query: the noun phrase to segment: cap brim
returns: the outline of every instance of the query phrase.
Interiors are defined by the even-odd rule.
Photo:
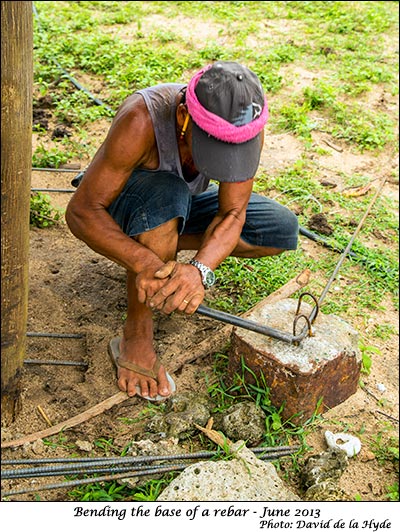
[[[249,141],[239,144],[235,144],[223,142],[209,135],[193,122],[192,125],[192,152],[193,160],[197,170],[207,178],[222,182],[236,182],[245,181],[254,177],[259,164],[262,145],[261,133]]]

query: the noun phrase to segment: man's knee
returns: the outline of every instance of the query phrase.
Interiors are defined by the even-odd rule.
[[[299,224],[297,216],[292,212],[288,209],[285,210],[285,215],[283,216],[282,225],[286,234],[289,239],[296,243],[296,248],[297,246],[298,237],[299,231]]]

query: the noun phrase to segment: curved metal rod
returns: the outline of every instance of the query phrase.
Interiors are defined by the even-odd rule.
[[[293,338],[296,338],[296,326],[299,319],[303,318],[307,323],[308,328],[308,332],[307,330],[309,336],[313,336],[311,324],[309,317],[303,314],[296,316],[293,323]]]
[[[312,310],[309,316],[309,319],[311,323],[314,321],[318,314],[319,310],[319,303],[316,297],[312,294],[308,292],[304,292],[299,296],[297,308],[295,313],[296,317],[299,313],[302,300],[304,296],[308,296],[312,298],[315,304],[315,306]]]

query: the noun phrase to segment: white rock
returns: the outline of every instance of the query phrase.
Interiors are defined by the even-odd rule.
[[[80,450],[88,452],[92,451],[93,447],[93,445],[88,441],[81,440],[77,440],[76,439],[75,444]]]
[[[329,431],[325,431],[325,437],[328,447],[332,449],[340,449],[346,452],[348,457],[352,457],[359,453],[361,449],[361,444],[360,440],[356,437],[346,433],[340,433],[334,434]],[[338,443],[338,440],[342,441],[344,443]]]
[[[233,444],[235,458],[230,460],[210,461],[203,461],[189,466],[175,479],[169,485],[160,495],[156,501],[296,501],[300,500],[298,496],[286,487],[272,463],[260,460],[250,450],[245,447],[243,440]]]

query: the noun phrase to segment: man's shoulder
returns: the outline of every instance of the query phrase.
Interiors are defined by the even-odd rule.
[[[137,93],[133,93],[124,100],[119,107],[116,114],[116,118],[123,119],[127,119],[130,121],[134,119],[140,119],[148,115],[148,111],[144,99],[141,95]]]

